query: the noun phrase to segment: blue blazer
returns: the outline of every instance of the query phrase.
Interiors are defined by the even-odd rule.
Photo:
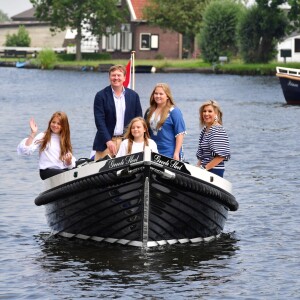
[[[111,140],[113,135],[116,124],[116,112],[114,100],[111,86],[107,86],[102,90],[97,93],[94,100],[94,113],[95,123],[97,128],[97,132],[94,141],[93,146],[93,150],[98,151],[103,151],[107,148],[106,143],[107,141]],[[136,92],[130,89],[125,88],[125,104],[126,106],[124,120],[124,130],[132,119],[139,116],[142,117],[142,109],[139,96]]]

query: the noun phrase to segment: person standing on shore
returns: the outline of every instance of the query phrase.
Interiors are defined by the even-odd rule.
[[[199,137],[198,149],[196,155],[198,159],[197,166],[205,169],[221,177],[223,177],[225,169],[224,161],[230,160],[230,149],[228,137],[226,132],[222,124],[222,118],[223,114],[219,105],[215,100],[210,100],[205,102],[201,105],[199,110],[200,122],[203,127]]]
[[[185,123],[181,111],[175,104],[169,86],[165,83],[157,83],[153,90],[150,97],[150,108],[146,111],[145,117],[151,138],[156,142],[159,153],[161,154],[177,160],[183,160],[183,155],[182,148],[184,136],[186,133]]]
[[[128,88],[124,88],[123,84],[126,78],[126,68],[121,65],[114,65],[109,70],[109,75],[110,85],[97,93],[94,100],[94,115],[97,131],[93,145],[93,149],[95,152],[95,161],[96,161],[108,155],[114,158],[117,153],[123,138],[124,131],[126,127],[133,118],[140,116],[142,116],[142,109],[139,96],[136,92]]]

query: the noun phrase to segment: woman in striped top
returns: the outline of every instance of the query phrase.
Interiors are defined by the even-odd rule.
[[[209,100],[202,104],[199,110],[200,118],[200,122],[202,126],[204,126],[200,134],[199,139],[198,149],[196,155],[198,159],[197,166],[205,169],[213,173],[222,177],[225,170],[224,161],[227,161],[230,157],[230,149],[228,137],[226,132],[222,124],[222,116],[223,114],[219,105],[215,100]]]

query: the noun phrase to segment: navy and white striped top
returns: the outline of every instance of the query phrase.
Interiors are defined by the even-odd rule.
[[[204,127],[200,134],[199,139],[198,149],[196,155],[199,160],[201,160],[201,165],[204,167],[216,156],[226,157],[221,163],[213,168],[220,169],[225,169],[224,162],[230,159],[230,149],[228,137],[226,132],[223,126],[217,126],[215,125],[210,128],[208,132],[206,132],[206,127]]]

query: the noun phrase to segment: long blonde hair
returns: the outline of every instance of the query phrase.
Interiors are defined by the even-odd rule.
[[[48,127],[46,131],[45,130],[45,134],[44,138],[36,142],[40,143],[40,152],[44,151],[46,148],[51,139],[51,124],[52,120],[56,117],[60,120],[61,129],[60,136],[60,157],[59,157],[62,161],[63,156],[69,152],[72,153],[72,148],[70,134],[70,128],[67,115],[63,112],[59,111],[54,113],[48,123]]]
[[[205,107],[208,106],[212,106],[214,110],[214,111],[217,115],[218,119],[218,123],[222,125],[223,124],[222,119],[223,113],[217,101],[213,100],[207,100],[200,106],[199,111],[199,116],[201,125],[204,126],[205,124],[203,116],[203,112]]]
[[[146,122],[142,117],[134,117],[129,124],[125,133],[124,136],[125,139],[128,139],[128,145],[127,154],[131,154],[133,141],[134,141],[134,138],[131,132],[132,127],[135,122],[140,121],[142,124],[145,130],[144,135],[144,147],[147,146],[149,146],[149,142],[150,136]]]
[[[150,99],[150,106],[148,114],[146,118],[147,126],[150,127],[150,119],[157,107],[157,105],[154,99],[154,95],[156,88],[160,87],[163,89],[167,96],[167,101],[166,105],[162,110],[160,119],[157,125],[157,129],[159,129],[164,123],[168,116],[171,107],[175,106],[175,102],[172,95],[169,85],[165,83],[157,83],[154,88],[151,94]]]

